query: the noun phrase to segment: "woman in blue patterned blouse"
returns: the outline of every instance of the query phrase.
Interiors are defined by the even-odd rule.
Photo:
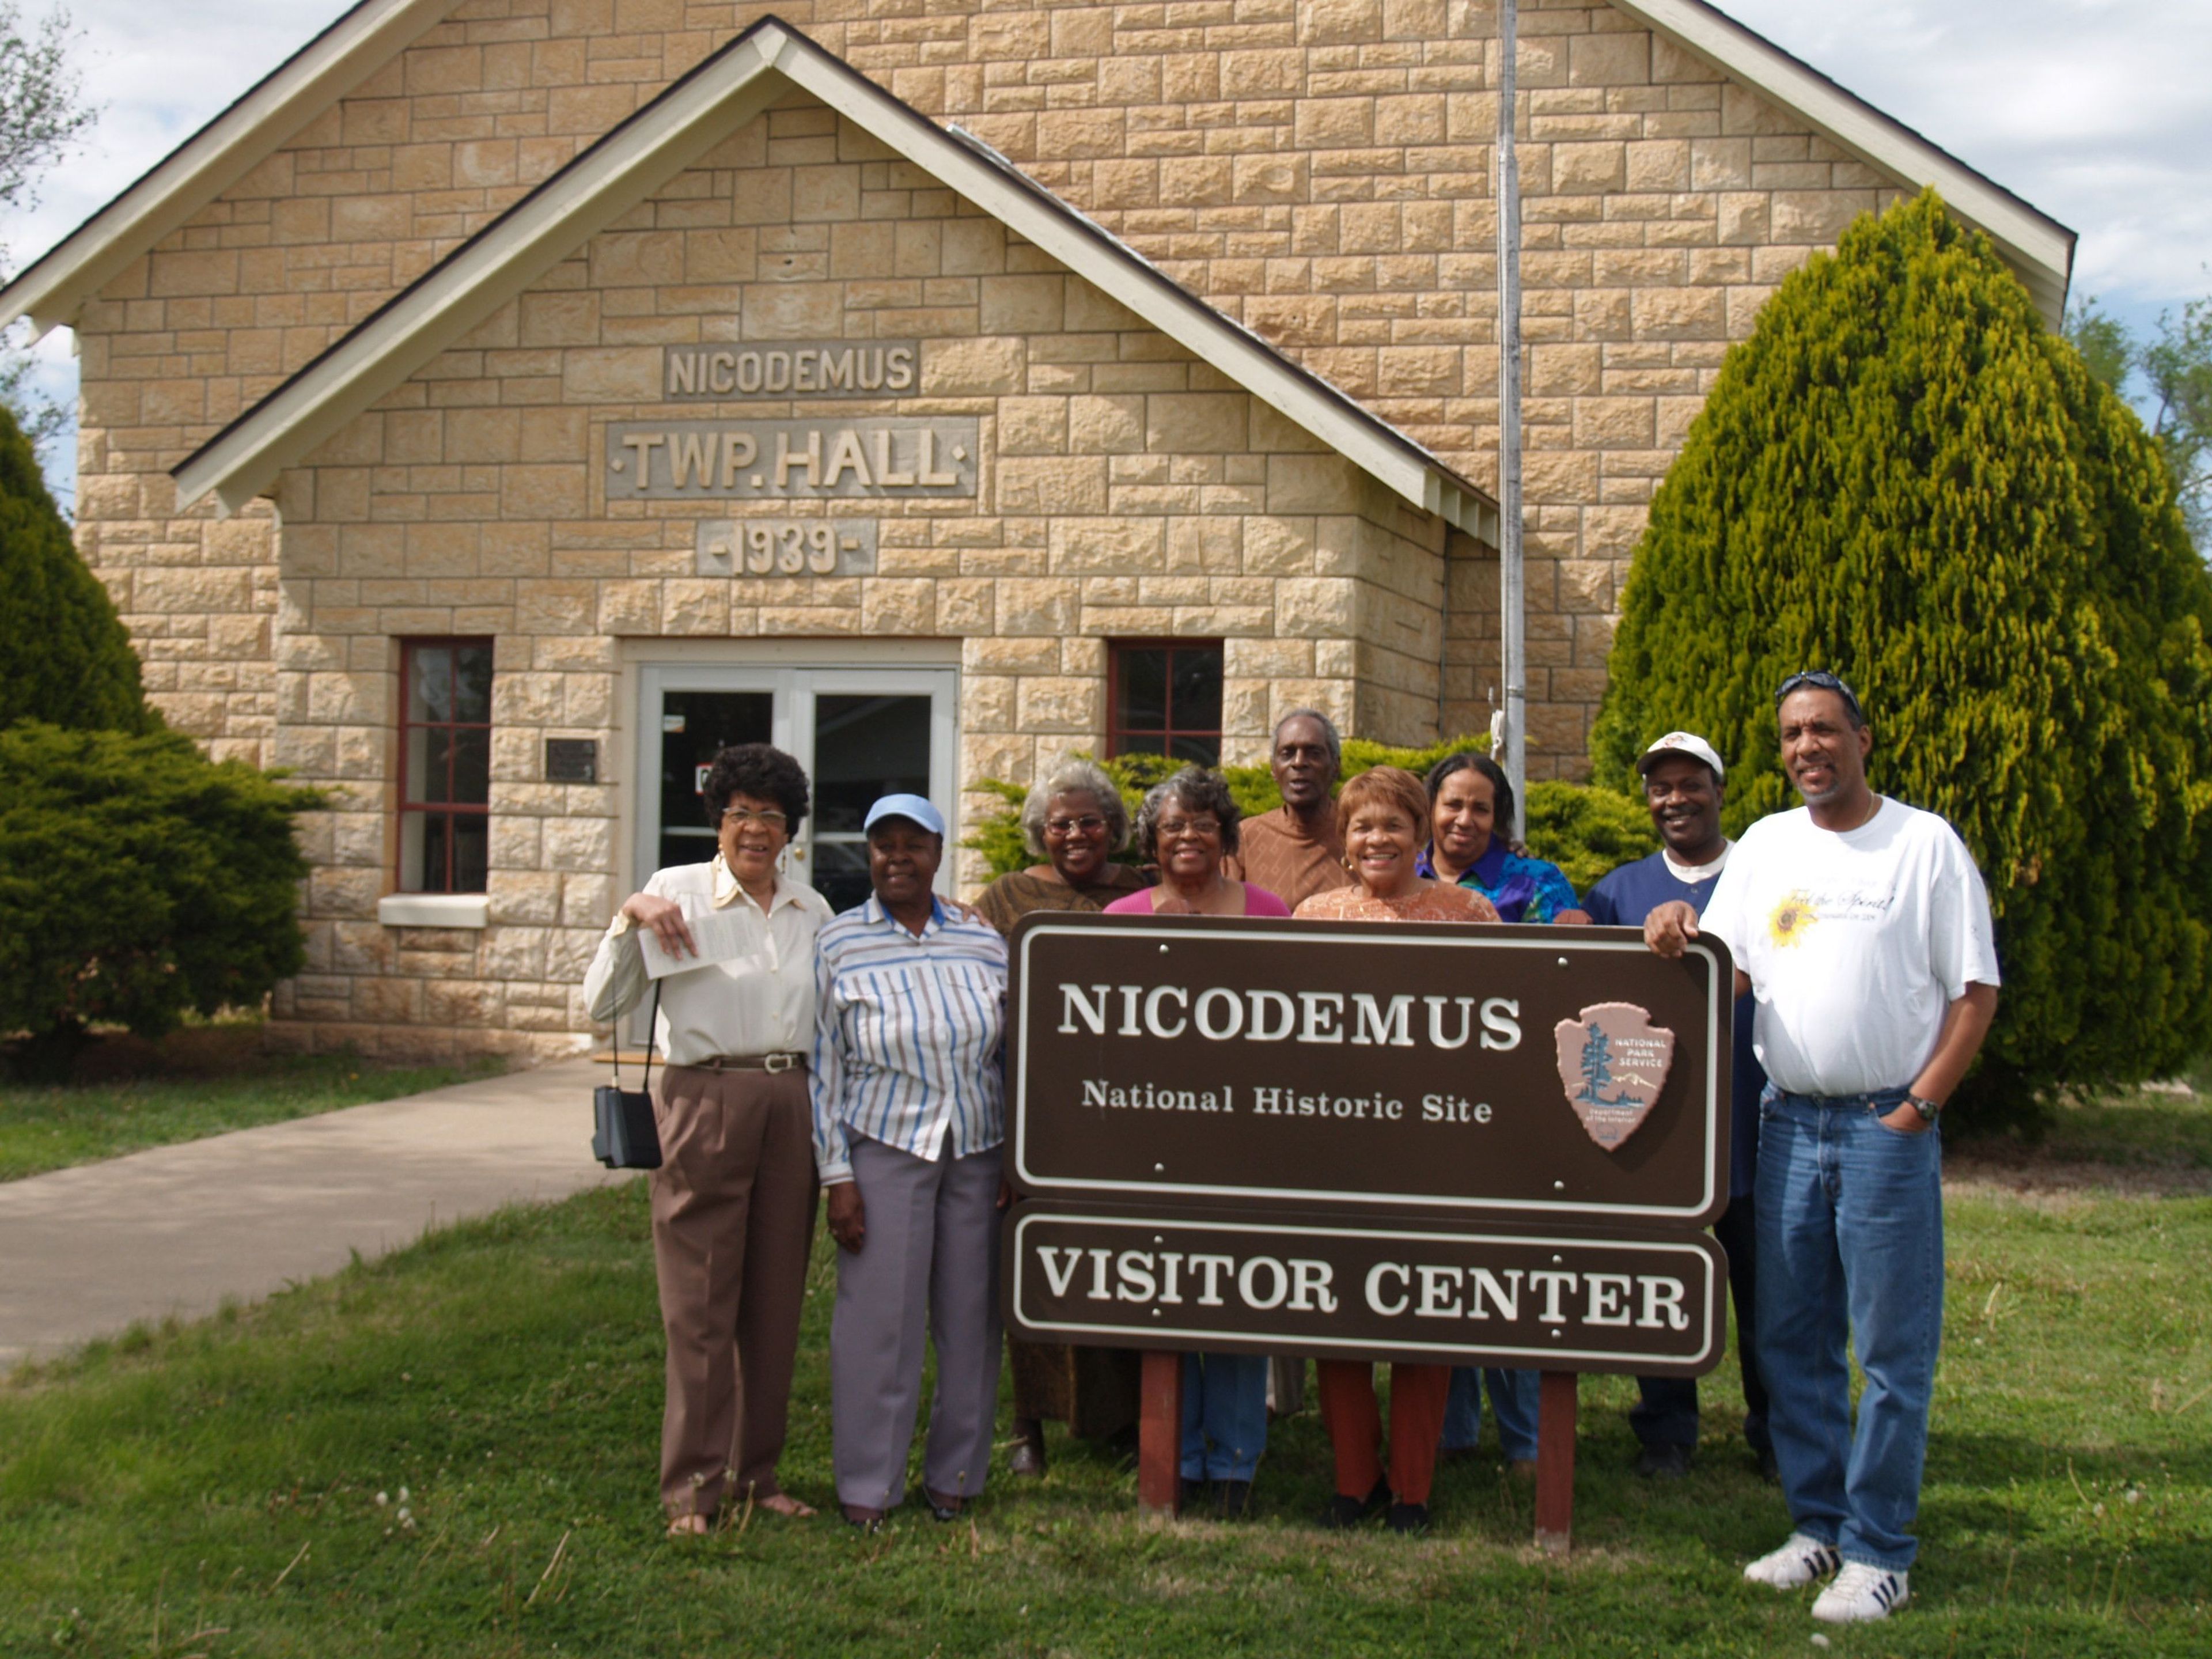
[[[1431,841],[1416,861],[1419,874],[1471,889],[1490,899],[1503,921],[1533,924],[1589,922],[1565,873],[1553,863],[1515,851],[1507,844],[1515,807],[1512,789],[1501,768],[1488,757],[1462,752],[1447,757],[1431,769],[1425,781],[1431,804]],[[1534,1370],[1461,1367],[1453,1371],[1441,1447],[1447,1457],[1471,1453],[1478,1438],[1482,1393],[1488,1394],[1504,1461],[1516,1474],[1533,1478],[1537,1445],[1539,1377]]]
[[[1513,851],[1498,828],[1512,823],[1514,801],[1511,787],[1502,769],[1489,757],[1472,753],[1449,755],[1432,768],[1425,781],[1431,805],[1431,840],[1417,861],[1420,875],[1470,888],[1490,899],[1504,922],[1588,923],[1569,881],[1557,865]]]

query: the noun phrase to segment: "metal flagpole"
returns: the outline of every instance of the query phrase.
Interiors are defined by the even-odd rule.
[[[1497,199],[1498,278],[1499,544],[1503,655],[1502,763],[1514,793],[1513,837],[1523,838],[1526,821],[1526,678],[1525,592],[1522,538],[1520,198],[1515,146],[1517,17],[1516,0],[1500,0]]]

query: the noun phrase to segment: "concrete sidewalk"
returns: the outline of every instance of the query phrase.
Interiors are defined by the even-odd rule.
[[[577,1060],[149,1151],[0,1185],[0,1369],[119,1332],[136,1321],[208,1314],[228,1297],[247,1302],[346,1266],[354,1250],[368,1258],[416,1240],[425,1230],[522,1200],[556,1199],[630,1175],[603,1169],[590,1157],[591,1089],[608,1075],[605,1065]]]

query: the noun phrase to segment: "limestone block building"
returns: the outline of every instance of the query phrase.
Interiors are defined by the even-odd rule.
[[[866,891],[858,815],[885,787],[922,790],[963,818],[983,776],[1019,781],[1076,747],[1252,759],[1283,708],[1316,703],[1361,734],[1407,743],[1486,725],[1497,690],[1495,12],[1470,0],[1154,0],[1152,3],[830,0],[363,0],[0,292],[0,318],[74,330],[82,366],[77,542],[129,623],[155,702],[215,753],[292,768],[337,803],[308,820],[310,968],[276,1002],[284,1040],[381,1052],[568,1051],[590,1041],[576,984],[613,906],[657,865],[708,855],[697,769],[726,741],[774,739],[810,767],[819,805],[793,856],[837,903]],[[1619,589],[1645,508],[1728,349],[1781,277],[1862,214],[1929,184],[1993,242],[2055,322],[2074,250],[2067,229],[1698,0],[1522,0],[1516,119],[1523,207],[1531,772],[1579,775]]]

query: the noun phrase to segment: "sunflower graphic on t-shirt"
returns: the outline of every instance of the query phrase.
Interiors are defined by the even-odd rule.
[[[1794,890],[1782,898],[1770,915],[1768,927],[1770,939],[1778,948],[1796,946],[1819,918],[1810,895],[1801,889]]]

